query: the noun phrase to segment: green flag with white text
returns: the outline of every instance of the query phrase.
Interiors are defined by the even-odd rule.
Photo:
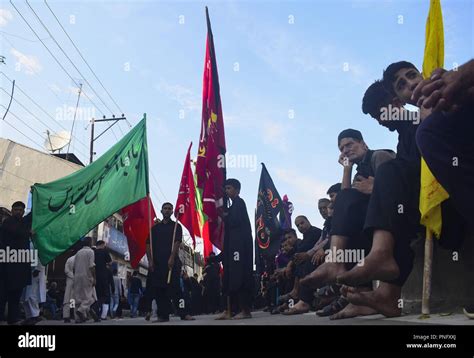
[[[64,252],[89,231],[105,219],[121,209],[145,197],[149,191],[148,174],[148,163],[146,133],[146,118],[144,117],[130,132],[97,160],[86,167],[61,179],[45,184],[36,184],[32,186],[33,243],[38,251],[41,263],[45,265]]]

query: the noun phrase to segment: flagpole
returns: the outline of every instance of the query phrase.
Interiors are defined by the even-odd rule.
[[[422,318],[428,318],[430,314],[430,307],[431,285],[432,271],[433,249],[433,240],[432,231],[428,228],[426,228],[425,248],[424,255],[423,283],[422,302]]]
[[[174,227],[173,233],[173,237],[171,249],[171,252],[170,257],[173,252],[174,245],[175,243],[176,231],[178,223],[178,218],[177,216],[176,221]],[[172,268],[170,268],[168,273],[167,284],[170,284],[172,271]]]
[[[149,233],[150,251],[150,255],[153,265],[154,263],[153,252],[152,235],[152,231],[153,219],[151,216],[151,202],[150,193],[147,194],[148,200],[147,199],[148,204],[148,208],[149,226]]]

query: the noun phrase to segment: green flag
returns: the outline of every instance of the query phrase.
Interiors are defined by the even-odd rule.
[[[147,195],[149,186],[148,179],[148,163],[146,133],[146,116],[121,140],[98,159],[86,167],[61,179],[45,184],[36,184],[32,186],[33,243],[38,251],[41,263],[45,265],[64,252],[95,226],[111,215],[124,207],[141,199]]]

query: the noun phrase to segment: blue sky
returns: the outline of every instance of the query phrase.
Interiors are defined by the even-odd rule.
[[[370,148],[396,148],[397,136],[381,127],[361,112],[361,100],[366,87],[381,76],[386,65],[398,60],[408,60],[421,67],[424,44],[425,23],[429,5],[429,0],[384,1],[349,0],[345,1],[181,1],[176,2],[146,1],[47,1],[97,75],[133,125],[147,112],[152,197],[156,207],[165,201],[175,202],[187,146],[193,141],[193,156],[196,156],[200,125],[202,79],[206,32],[204,5],[209,6],[218,63],[228,154],[249,156],[258,163],[256,167],[228,168],[228,177],[236,177],[243,183],[241,192],[253,221],[261,162],[265,163],[281,195],[287,194],[295,206],[295,215],[306,214],[317,227],[323,223],[317,210],[317,199],[324,196],[330,184],[340,181],[342,170],[338,163],[337,134],[348,127],[361,130]],[[1,55],[6,56],[6,65],[0,65],[0,69],[52,116],[57,122],[38,109],[19,90],[14,97],[54,131],[71,127],[72,121],[64,119],[64,108],[76,105],[77,93],[74,82],[64,73],[9,3],[2,2],[0,16]],[[84,91],[100,109],[96,108],[83,95],[79,101],[84,113],[76,123],[72,147],[80,159],[88,163],[89,114],[111,116],[111,112],[103,106],[97,94],[117,116],[121,114],[91,73],[60,28],[43,1],[29,1],[33,8],[97,93],[90,88],[63,55],[23,1],[14,1],[15,5],[75,80],[84,84]],[[445,31],[445,67],[450,68],[473,57],[473,4],[467,0],[443,0]],[[38,143],[43,143],[47,128],[14,101],[10,110],[43,136],[33,132],[10,114],[6,120]],[[95,145],[99,156],[130,128],[123,122],[114,132],[107,133]],[[0,136],[39,148],[28,139],[2,123]],[[11,84],[0,75],[0,86],[10,92]],[[8,97],[0,90],[2,106],[8,105]]]

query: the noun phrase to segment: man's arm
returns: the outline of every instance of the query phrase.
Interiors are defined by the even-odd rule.
[[[416,102],[419,107],[432,108],[434,112],[443,111],[454,111],[458,109],[462,106],[472,104],[474,100],[474,60],[471,60],[461,66],[456,70],[446,71],[442,69],[437,69],[432,72],[431,77],[420,82],[414,91],[411,99]]]
[[[152,272],[153,272],[154,268],[154,263],[152,255],[150,242],[151,238],[152,237],[149,237],[146,242],[146,254],[148,262],[148,270]]]
[[[171,270],[174,264],[176,256],[178,255],[179,249],[182,242],[182,229],[180,224],[177,224],[176,232],[176,236],[173,245],[171,253],[168,262],[168,266],[170,270]]]
[[[341,190],[343,189],[347,189],[351,188],[351,184],[352,174],[353,163],[349,161],[347,157],[344,157],[342,153],[341,154],[338,161],[343,167],[343,175],[341,185]]]

